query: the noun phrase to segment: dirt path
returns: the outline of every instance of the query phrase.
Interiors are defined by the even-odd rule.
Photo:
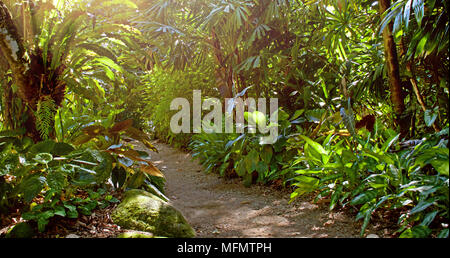
[[[204,174],[201,165],[191,159],[191,155],[180,151],[160,143],[154,143],[160,153],[151,153],[151,159],[155,164],[166,176],[166,195],[174,206],[181,211],[197,233],[197,237],[309,237],[338,237],[342,238],[359,237],[360,226],[351,218],[340,212],[328,212],[326,205],[319,206],[308,201],[300,199],[292,204],[288,204],[289,198],[289,193],[275,190],[269,187],[261,186],[244,187],[238,180],[225,180],[214,174]]]

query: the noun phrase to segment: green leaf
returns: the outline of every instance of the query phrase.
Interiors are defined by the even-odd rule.
[[[92,210],[94,210],[97,206],[98,202],[96,201],[89,201],[87,204],[83,205],[80,206],[79,209],[82,214],[88,216],[92,214]]]
[[[66,214],[68,218],[78,218],[78,212],[76,206],[69,204],[64,204],[64,207],[68,210]]]
[[[246,169],[245,163],[244,160],[239,161],[235,167],[235,170],[239,177],[240,175],[241,177],[245,175]]]
[[[438,116],[438,112],[435,111],[437,110],[426,110],[424,114],[424,119],[427,126],[430,127],[433,125]]]
[[[370,157],[379,162],[381,161],[386,163],[390,165],[394,164],[394,161],[388,154],[384,153],[379,154],[367,149],[363,149],[363,151],[362,155],[365,156]]]
[[[319,154],[324,155],[328,155],[328,152],[318,143],[303,135],[299,136],[304,139],[308,144],[316,150]]]
[[[273,150],[272,146],[268,145],[264,145],[260,154],[260,156],[263,162],[267,163],[265,164],[270,164],[270,162],[272,158],[273,154]]]
[[[254,111],[252,114],[251,119],[256,125],[262,126],[266,125],[267,122],[266,117],[264,113],[258,111]]]
[[[449,229],[447,228],[442,230],[441,230],[437,237],[438,238],[448,238],[449,236]]]
[[[418,225],[404,231],[399,237],[402,238],[424,238],[428,237],[431,233],[431,229],[430,229],[426,226],[422,225]]]
[[[124,73],[122,72],[124,72],[123,68],[114,62],[114,61],[107,57],[103,56],[101,57],[96,58],[92,61],[95,61],[101,64],[106,65],[106,66],[116,70],[116,71]]]
[[[291,118],[290,120],[294,120],[301,116],[305,111],[305,109],[300,109],[302,110],[296,110],[294,114]]]
[[[343,185],[339,185],[335,191],[333,193],[331,197],[331,199],[329,209],[332,210],[334,209],[342,193],[343,189]]]
[[[67,180],[66,179],[66,175],[62,172],[58,170],[52,170],[48,173],[47,178],[47,183],[50,188],[55,191],[58,192],[64,189],[68,184]]]
[[[441,160],[435,159],[430,162],[432,166],[436,169],[436,171],[442,175],[449,176],[449,160]]]
[[[252,174],[250,173],[245,175],[244,175],[243,179],[243,183],[245,187],[250,187],[252,183],[253,179]]]
[[[245,168],[247,172],[247,173],[251,173],[256,170],[258,162],[259,162],[259,157],[258,153],[254,150],[252,150],[244,159]]]
[[[385,152],[397,141],[400,136],[400,134],[398,134],[396,135],[391,137],[385,142],[381,148],[382,151]]]
[[[219,174],[222,176],[226,175],[225,174],[225,172],[229,165],[229,162],[226,162],[222,164],[219,169]]]
[[[118,160],[121,164],[127,167],[131,167],[134,163],[134,161],[126,157],[119,157]]]
[[[59,156],[64,156],[69,154],[76,149],[71,145],[66,143],[64,143],[59,142],[54,144],[54,147],[51,153],[54,155]]]
[[[406,230],[402,232],[402,234],[398,237],[401,238],[414,238],[414,236],[411,229],[410,228]]]
[[[65,210],[63,206],[57,206],[56,208],[55,206],[54,215],[58,215],[64,217],[66,216],[66,214]]]
[[[225,149],[227,149],[231,147],[237,142],[246,136],[244,135],[246,134],[241,134],[241,135],[236,138],[237,139],[231,140],[225,145]]]
[[[304,176],[298,176],[294,178],[296,182],[293,185],[298,187],[299,188],[294,191],[298,194],[296,195],[300,195],[311,192],[315,190],[319,187],[320,180],[314,177]]]
[[[25,134],[26,133],[26,129],[25,128],[21,128],[19,129],[11,130],[7,130],[0,132],[0,137],[12,137],[21,136]]]
[[[42,176],[37,175],[29,178],[23,181],[19,186],[24,195],[24,198],[25,202],[30,203],[33,199],[35,197],[41,192],[43,188],[46,181],[46,178]]]
[[[33,160],[34,160],[41,164],[45,165],[52,161],[53,160],[53,156],[49,153],[41,153],[37,154]]]
[[[371,217],[372,209],[370,209],[365,212],[364,217],[363,226],[362,224],[360,235],[362,236],[364,233],[370,221]]]
[[[42,213],[40,213],[37,217],[38,229],[40,232],[44,232],[45,228],[45,226],[49,223],[49,219],[54,216],[54,215],[53,211],[46,211]]]
[[[353,205],[358,205],[366,203],[373,200],[377,195],[378,193],[379,192],[375,190],[371,190],[360,194],[353,199],[352,200],[350,203]]]
[[[440,211],[434,211],[429,213],[428,213],[423,220],[420,225],[427,226],[429,226],[434,219],[438,213]]]
[[[423,200],[418,203],[415,207],[408,212],[409,215],[411,215],[422,211],[431,206],[436,201],[435,198],[430,198],[432,199]]]
[[[52,153],[55,145],[55,142],[50,140],[47,140],[36,144],[31,147],[29,151],[31,154],[46,153]]]
[[[107,181],[111,176],[113,163],[113,158],[109,153],[105,152],[101,152],[101,154],[102,160],[101,160],[99,165],[94,168],[94,169],[96,173],[96,179],[97,183],[103,183]]]
[[[82,167],[75,165],[71,165],[75,170],[75,175],[73,178],[72,182],[74,185],[83,186],[84,186],[95,183],[96,181],[96,177],[95,179],[96,172],[92,170],[86,169]]]
[[[140,171],[138,171],[133,174],[133,175],[129,180],[127,183],[127,187],[129,188],[136,189],[140,187],[144,184],[146,177],[144,173]]]
[[[257,163],[256,170],[257,171],[259,175],[264,175],[268,170],[269,169],[266,163],[260,161],[260,162]]]

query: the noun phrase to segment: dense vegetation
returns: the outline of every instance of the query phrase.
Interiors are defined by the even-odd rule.
[[[442,0],[319,0],[315,1],[267,0],[155,0],[151,1],[131,0],[26,1],[0,0],[0,84],[1,88],[0,179],[0,208],[6,212],[12,207],[22,207],[24,219],[36,220],[41,231],[54,215],[74,217],[115,200],[110,193],[109,184],[117,189],[151,187],[163,190],[164,181],[158,169],[145,160],[146,155],[127,142],[132,137],[154,150],[147,133],[177,146],[191,150],[209,172],[216,172],[225,177],[241,177],[247,187],[253,183],[274,184],[292,189],[292,198],[309,193],[317,200],[328,200],[330,209],[352,207],[359,211],[355,217],[362,220],[362,236],[374,213],[379,212],[398,221],[397,237],[448,237],[449,209],[449,180],[448,117],[449,99],[448,70],[449,66],[448,1]],[[194,90],[202,90],[202,98],[215,97],[223,100],[235,97],[278,98],[278,141],[272,145],[260,145],[259,134],[246,132],[242,134],[174,134],[170,129],[170,104],[177,96],[192,100]],[[79,191],[89,193],[89,197],[79,198]]]

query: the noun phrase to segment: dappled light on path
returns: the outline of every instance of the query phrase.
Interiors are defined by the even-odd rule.
[[[289,192],[275,190],[266,186],[254,185],[248,188],[244,187],[238,179],[229,180],[221,178],[214,174],[205,174],[201,166],[186,153],[172,148],[165,144],[155,143],[160,153],[151,153],[151,160],[165,175],[167,180],[166,187],[166,195],[174,206],[181,211],[197,233],[197,237],[314,237],[338,237],[342,238],[359,237],[359,225],[350,218],[340,212],[331,212],[326,209],[307,200],[300,199],[289,205]]]

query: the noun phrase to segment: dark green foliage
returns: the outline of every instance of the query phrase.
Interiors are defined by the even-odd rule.
[[[5,238],[30,238],[34,236],[36,232],[34,232],[34,230],[30,224],[25,222],[21,222],[21,223],[16,224],[13,228],[9,230],[5,236]]]
[[[101,188],[94,192],[99,186],[107,186],[107,181],[111,178],[117,188],[125,187],[134,188],[139,188],[145,185],[151,185],[153,180],[161,190],[165,182],[142,172],[137,167],[133,175],[125,171],[124,166],[118,166],[123,163],[118,154],[114,152],[117,148],[102,150],[87,148],[77,148],[67,143],[62,143],[49,140],[32,145],[27,137],[0,137],[0,208],[3,210],[18,203],[22,202],[31,208],[23,210],[22,217],[26,220],[36,221],[40,232],[44,230],[50,219],[56,215],[71,218],[77,218],[79,214],[89,215],[95,208],[105,208],[110,202],[118,202],[106,190]],[[87,191],[89,197],[83,198],[76,196],[81,191]],[[136,152],[128,151],[132,157],[138,160],[142,158]],[[35,203],[36,197],[43,197],[43,202]],[[130,159],[131,163],[126,168],[130,170],[135,161]],[[112,128],[111,133],[119,129],[119,125]],[[117,178],[117,171],[122,171]],[[6,176],[13,179],[6,180]],[[5,132],[3,135],[12,135]],[[139,181],[135,178],[139,175]],[[126,150],[121,153],[127,154]]]

